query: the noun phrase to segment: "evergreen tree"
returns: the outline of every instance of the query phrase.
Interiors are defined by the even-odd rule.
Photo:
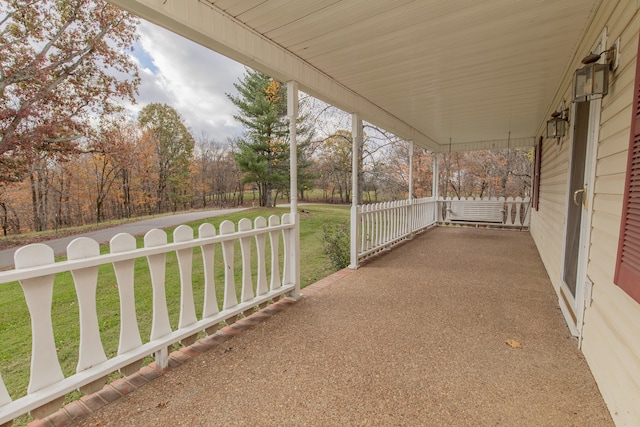
[[[286,87],[279,82],[260,72],[247,69],[242,80],[234,85],[239,96],[226,95],[235,105],[239,111],[235,118],[245,126],[245,135],[237,141],[237,151],[235,156],[240,169],[244,173],[243,182],[247,183],[252,182],[258,187],[260,206],[273,207],[274,192],[285,191],[289,182],[289,162],[288,121],[286,117]]]

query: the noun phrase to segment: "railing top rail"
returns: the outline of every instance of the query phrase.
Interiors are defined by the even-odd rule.
[[[515,201],[521,202],[530,200],[529,196],[524,197],[520,196],[513,197],[509,196],[510,197],[506,197],[500,196],[502,197],[478,198],[471,198],[473,197],[466,198],[464,197],[460,198],[442,197],[438,198],[438,202],[447,202],[451,201],[460,202],[469,202],[490,201],[496,201],[513,202],[517,202]]]
[[[246,231],[237,231],[231,234],[222,234],[211,237],[195,238],[189,241],[168,243],[160,246],[138,248],[134,250],[115,253],[106,253],[98,256],[74,260],[67,260],[45,265],[9,270],[0,272],[0,284],[74,270],[91,267],[153,255],[184,249],[192,248],[215,243],[235,240],[246,237],[251,237],[270,232],[294,228],[293,224],[282,224]]]

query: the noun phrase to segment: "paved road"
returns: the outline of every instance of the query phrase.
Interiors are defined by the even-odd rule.
[[[162,228],[174,226],[201,219],[225,215],[241,211],[246,208],[236,208],[234,209],[225,209],[193,212],[168,216],[163,216],[120,225],[109,228],[81,233],[71,236],[51,240],[44,242],[53,248],[56,255],[61,255],[65,253],[67,245],[74,239],[78,237],[83,236],[91,238],[102,244],[107,242],[114,236],[119,233],[128,233],[135,236],[144,234],[148,231],[155,228]],[[2,269],[14,266],[13,254],[18,247],[9,249],[0,250],[0,268]]]

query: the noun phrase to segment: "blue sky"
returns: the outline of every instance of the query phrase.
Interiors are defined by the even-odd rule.
[[[138,62],[140,67],[149,70],[153,74],[158,74],[158,69],[155,64],[152,57],[150,56],[148,52],[144,50],[140,41],[137,41],[134,45],[134,50],[133,54]]]
[[[223,56],[143,20],[138,28],[140,38],[136,45],[133,54],[140,67],[140,76],[142,80],[139,89],[138,104],[127,107],[136,114],[144,105],[152,102],[165,103],[175,108],[181,115],[194,136],[198,139],[204,135],[220,142],[226,142],[228,138],[241,135],[242,127],[232,118],[236,108],[226,97],[225,93],[236,93],[232,83],[237,83],[244,73],[244,66]]]

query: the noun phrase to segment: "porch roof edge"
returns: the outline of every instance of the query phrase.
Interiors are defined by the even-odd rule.
[[[299,57],[238,21],[213,5],[199,0],[183,0],[179,2],[168,2],[160,0],[107,0],[107,1],[148,21],[158,25],[247,66],[265,73],[281,81],[297,80],[301,90],[341,109],[348,113],[358,112],[364,120],[382,128],[427,149],[438,151],[444,150],[444,146],[369,100],[354,92]]]
[[[512,148],[518,148],[531,147],[535,146],[535,142],[536,138],[532,136],[533,137],[519,138],[511,138],[495,140],[472,141],[461,143],[456,143],[441,145],[439,150],[435,150],[433,151],[443,153],[450,152],[477,151],[480,150],[492,150]]]

